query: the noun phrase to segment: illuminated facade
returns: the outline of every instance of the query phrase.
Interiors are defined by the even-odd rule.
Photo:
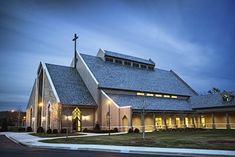
[[[78,53],[69,67],[49,64],[40,63],[35,81],[30,97],[26,113],[26,125],[32,127],[34,131],[41,125],[45,130],[49,129],[58,129],[69,128],[70,131],[81,131],[86,128],[92,130],[97,123],[104,129],[108,129],[110,117],[111,128],[118,128],[119,131],[128,131],[129,128],[137,128],[141,130],[152,131],[160,129],[179,128],[199,128],[222,129],[231,129],[235,128],[235,107],[234,92],[224,92],[200,96],[182,79],[172,70],[169,71],[156,68],[154,62],[150,59],[148,60],[121,54],[100,49],[96,56]]]

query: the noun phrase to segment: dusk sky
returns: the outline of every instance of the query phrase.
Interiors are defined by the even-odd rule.
[[[19,109],[25,110],[40,61],[62,65],[70,65],[73,55],[73,44],[72,39],[75,32],[79,35],[78,46],[78,52],[95,55],[100,48],[148,59],[149,58],[155,61],[157,68],[169,70],[172,69],[180,76],[194,89],[200,94],[205,93],[214,86],[222,90],[235,90],[235,6],[235,0],[221,0],[184,0],[141,1],[135,0],[123,1],[119,0],[111,1],[85,1],[57,0],[53,1],[45,0],[22,0],[18,1],[0,0],[0,110]]]

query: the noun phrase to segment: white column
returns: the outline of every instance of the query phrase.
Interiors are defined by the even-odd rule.
[[[163,128],[166,129],[167,129],[166,118],[166,113],[164,113],[163,118]]]
[[[176,114],[174,114],[173,120],[174,118],[174,123],[173,128],[177,128],[176,121]]]
[[[153,131],[156,131],[156,113],[154,113],[153,116],[153,124],[154,122],[153,127]]]
[[[183,113],[182,117],[183,115],[183,127],[186,128],[186,126],[185,115]]]
[[[195,117],[193,113],[192,118],[192,128],[195,128],[195,122],[194,117]]]
[[[226,115],[226,127],[227,129],[231,129],[229,118],[229,114],[227,112]]]
[[[216,128],[214,116],[214,113],[212,113],[212,129],[215,129]]]

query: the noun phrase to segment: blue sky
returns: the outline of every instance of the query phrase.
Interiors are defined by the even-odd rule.
[[[73,56],[73,45],[72,40],[74,32],[79,35],[78,46],[78,52],[96,55],[99,48],[115,51],[144,58],[150,58],[156,62],[156,67],[168,70],[172,69],[177,73],[193,88],[199,93],[205,93],[213,87],[217,87],[222,90],[235,90],[235,68],[234,64],[235,52],[235,1],[231,0],[183,0],[141,1],[137,0],[117,1],[71,1],[62,0],[48,1],[50,0],[12,1],[2,0],[0,3],[0,110],[15,108],[25,109],[36,75],[37,68],[40,61],[64,65],[69,65]]]

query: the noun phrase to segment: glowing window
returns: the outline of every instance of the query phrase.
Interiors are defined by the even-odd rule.
[[[179,97],[173,95],[172,97],[171,95],[171,98],[176,99]]]
[[[162,95],[160,94],[155,94],[156,97],[162,97]]]
[[[170,95],[164,95],[164,98],[170,98]]]
[[[154,96],[154,94],[148,93],[147,92],[147,96]]]
[[[137,95],[142,96],[146,95],[145,94],[140,92],[137,92]]]

